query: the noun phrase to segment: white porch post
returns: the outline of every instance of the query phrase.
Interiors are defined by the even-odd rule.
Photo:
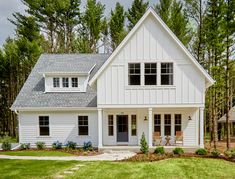
[[[200,147],[203,148],[204,148],[204,108],[200,108],[200,115],[199,113],[200,117]]]
[[[149,130],[148,137],[148,141],[149,147],[152,147],[152,142],[153,144],[152,137],[152,126],[153,120],[152,119],[153,117],[152,112],[152,108],[149,108],[148,111],[149,124],[148,129],[149,127],[148,132]]]
[[[98,148],[101,148],[103,146],[102,137],[102,110],[100,107],[98,110]]]

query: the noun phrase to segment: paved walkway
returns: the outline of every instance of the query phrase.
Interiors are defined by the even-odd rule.
[[[19,156],[1,155],[0,153],[0,159],[14,159],[31,160],[59,160],[70,161],[74,160],[79,161],[108,161],[123,160],[123,159],[131,157],[135,155],[137,153],[127,151],[124,153],[125,152],[120,152],[104,153],[99,155],[93,156],[78,156],[60,157],[47,157],[29,156]]]

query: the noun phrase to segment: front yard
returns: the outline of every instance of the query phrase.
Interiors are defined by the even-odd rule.
[[[173,159],[162,160],[157,162],[86,162],[64,161],[49,161],[17,160],[0,160],[1,164],[0,170],[1,178],[53,178],[59,175],[61,175],[67,178],[123,178],[184,178],[235,178],[235,163],[217,159],[193,158],[175,158]],[[71,174],[64,174],[64,171],[72,168],[78,164],[82,164],[79,170],[75,171]]]

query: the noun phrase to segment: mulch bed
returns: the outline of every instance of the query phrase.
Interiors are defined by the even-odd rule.
[[[151,153],[147,154],[137,153],[136,155],[130,158],[122,160],[122,161],[135,162],[151,162],[163,160],[174,158],[205,158],[220,159],[228,161],[233,162],[235,163],[235,158],[230,158],[222,155],[217,157],[215,157],[211,155],[199,155],[191,153],[188,153],[180,155],[175,155],[171,153],[167,153],[162,155],[158,154]]]

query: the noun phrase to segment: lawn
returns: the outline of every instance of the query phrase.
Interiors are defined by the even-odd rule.
[[[176,158],[172,159],[164,160],[156,162],[86,162],[64,161],[47,161],[13,160],[0,160],[1,164],[0,171],[0,178],[52,178],[59,174],[63,174],[63,171],[67,169],[72,168],[77,164],[82,164],[85,166],[81,166],[79,170],[72,174],[67,174],[65,178],[101,178],[99,179],[108,178],[119,178],[123,179],[128,178],[195,178],[235,178],[235,163],[230,162],[222,160],[213,159],[197,158]]]
[[[0,152],[0,156],[2,154],[6,155],[17,156],[73,156],[72,154],[59,151],[43,151],[37,150],[39,151],[34,150],[36,151],[14,151]]]

